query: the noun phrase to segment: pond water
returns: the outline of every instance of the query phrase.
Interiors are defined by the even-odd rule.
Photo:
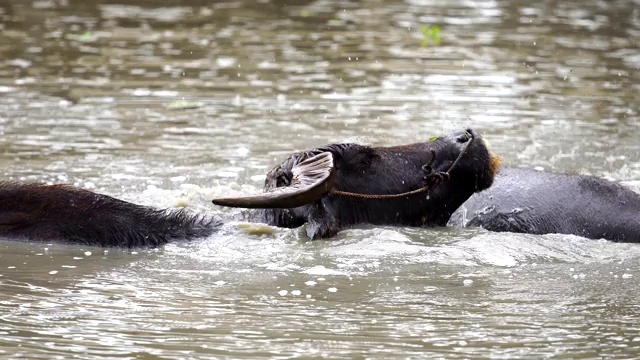
[[[245,194],[260,190],[266,171],[293,151],[330,143],[352,141],[377,145],[405,144],[470,126],[482,132],[506,164],[607,176],[640,192],[640,4],[639,0],[493,1],[468,0],[352,1],[164,1],[74,0],[25,0],[0,3],[0,167],[4,180],[69,183],[142,204],[164,207],[185,204],[194,211],[226,215],[234,211],[215,207],[209,201],[213,196]],[[240,224],[228,224],[222,232],[206,239],[143,251],[0,241],[0,356],[20,358],[428,358],[632,358],[640,352],[640,247],[561,235],[494,234],[480,229],[363,227],[342,232],[332,241],[308,241],[302,229],[276,229],[258,236]],[[440,26],[440,44],[425,40],[421,26]]]

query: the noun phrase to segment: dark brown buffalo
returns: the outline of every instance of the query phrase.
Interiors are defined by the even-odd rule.
[[[263,194],[241,198],[213,200],[217,204],[254,208],[248,215],[249,220],[292,229],[307,223],[307,233],[311,239],[331,237],[343,228],[364,223],[375,224],[417,226],[440,226],[446,224],[451,214],[473,193],[490,187],[498,167],[498,160],[487,148],[482,138],[470,129],[427,142],[395,147],[371,147],[354,144],[334,144],[292,155],[268,173]],[[213,233],[222,223],[220,219],[190,213],[184,210],[160,210],[119,200],[112,197],[65,185],[47,185],[0,182],[0,237],[16,240],[47,242],[51,241],[102,246],[130,247],[159,246],[171,241],[205,237]],[[372,200],[335,194],[335,190],[366,194],[397,194],[417,189],[429,185],[432,190],[393,199]]]
[[[49,242],[53,241],[109,247],[117,246],[128,247],[157,246],[164,244],[173,239],[189,239],[210,235],[222,222],[209,217],[194,215],[184,210],[160,210],[127,202],[108,196],[71,186],[63,185],[24,184],[9,182],[0,183],[0,237],[25,241]]]

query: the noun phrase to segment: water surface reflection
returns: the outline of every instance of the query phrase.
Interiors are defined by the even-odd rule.
[[[209,205],[212,195],[248,193],[260,187],[265,171],[289,152],[332,142],[355,141],[381,145],[415,142],[469,125],[481,131],[507,163],[612,177],[640,191],[639,91],[640,87],[640,8],[635,0],[598,2],[448,1],[181,1],[149,2],[38,0],[0,3],[0,164],[5,179],[72,183],[136,202],[163,207],[185,202],[196,211],[229,212]],[[639,250],[634,245],[589,241],[572,236],[495,234],[475,229],[409,229],[365,227],[342,232],[335,241],[307,242],[302,229],[279,229],[259,237],[231,223],[221,234],[188,244],[173,244],[160,249],[132,251],[0,242],[0,354],[13,357],[272,357],[356,357],[539,358],[552,356],[626,358],[637,356],[640,311],[637,298]],[[423,24],[441,26],[442,45],[421,47]],[[193,104],[187,109],[173,108],[183,100]]]

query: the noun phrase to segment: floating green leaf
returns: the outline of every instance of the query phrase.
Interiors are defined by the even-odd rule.
[[[433,136],[428,139],[429,142],[432,141],[436,140],[441,136]]]
[[[181,109],[179,110],[193,109],[201,107],[203,104],[199,102],[195,102],[184,100],[175,100],[170,103],[167,107],[171,109]]]
[[[440,45],[441,41],[440,34],[441,30],[437,25],[431,26],[424,25],[421,25],[421,29],[423,36],[421,43],[421,47],[426,47],[429,43],[429,41],[433,41],[434,45]]]
[[[95,35],[91,32],[84,32],[78,39],[78,40],[83,41],[90,41],[94,39],[95,37]]]
[[[65,36],[69,39],[84,42],[88,42],[92,41],[96,39],[96,35],[93,33],[89,31],[79,35],[77,34],[69,34]]]

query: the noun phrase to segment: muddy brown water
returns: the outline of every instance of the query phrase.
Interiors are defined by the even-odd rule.
[[[410,143],[469,126],[481,131],[507,163],[556,171],[589,173],[614,179],[640,191],[640,1],[437,1],[167,1],[63,0],[0,1],[0,170],[5,180],[71,183],[139,203],[160,206],[187,205],[195,211],[228,214],[208,202],[212,196],[249,193],[260,188],[265,172],[290,152],[327,143],[353,141],[378,145]],[[496,234],[476,229],[421,229],[365,226],[342,232],[334,241],[307,241],[303,230],[272,229],[258,236],[238,223],[207,239],[138,251],[0,241],[0,356],[4,358],[454,358],[635,358],[640,352],[640,247],[561,235]],[[421,25],[440,26],[440,45],[431,41],[423,48]]]

